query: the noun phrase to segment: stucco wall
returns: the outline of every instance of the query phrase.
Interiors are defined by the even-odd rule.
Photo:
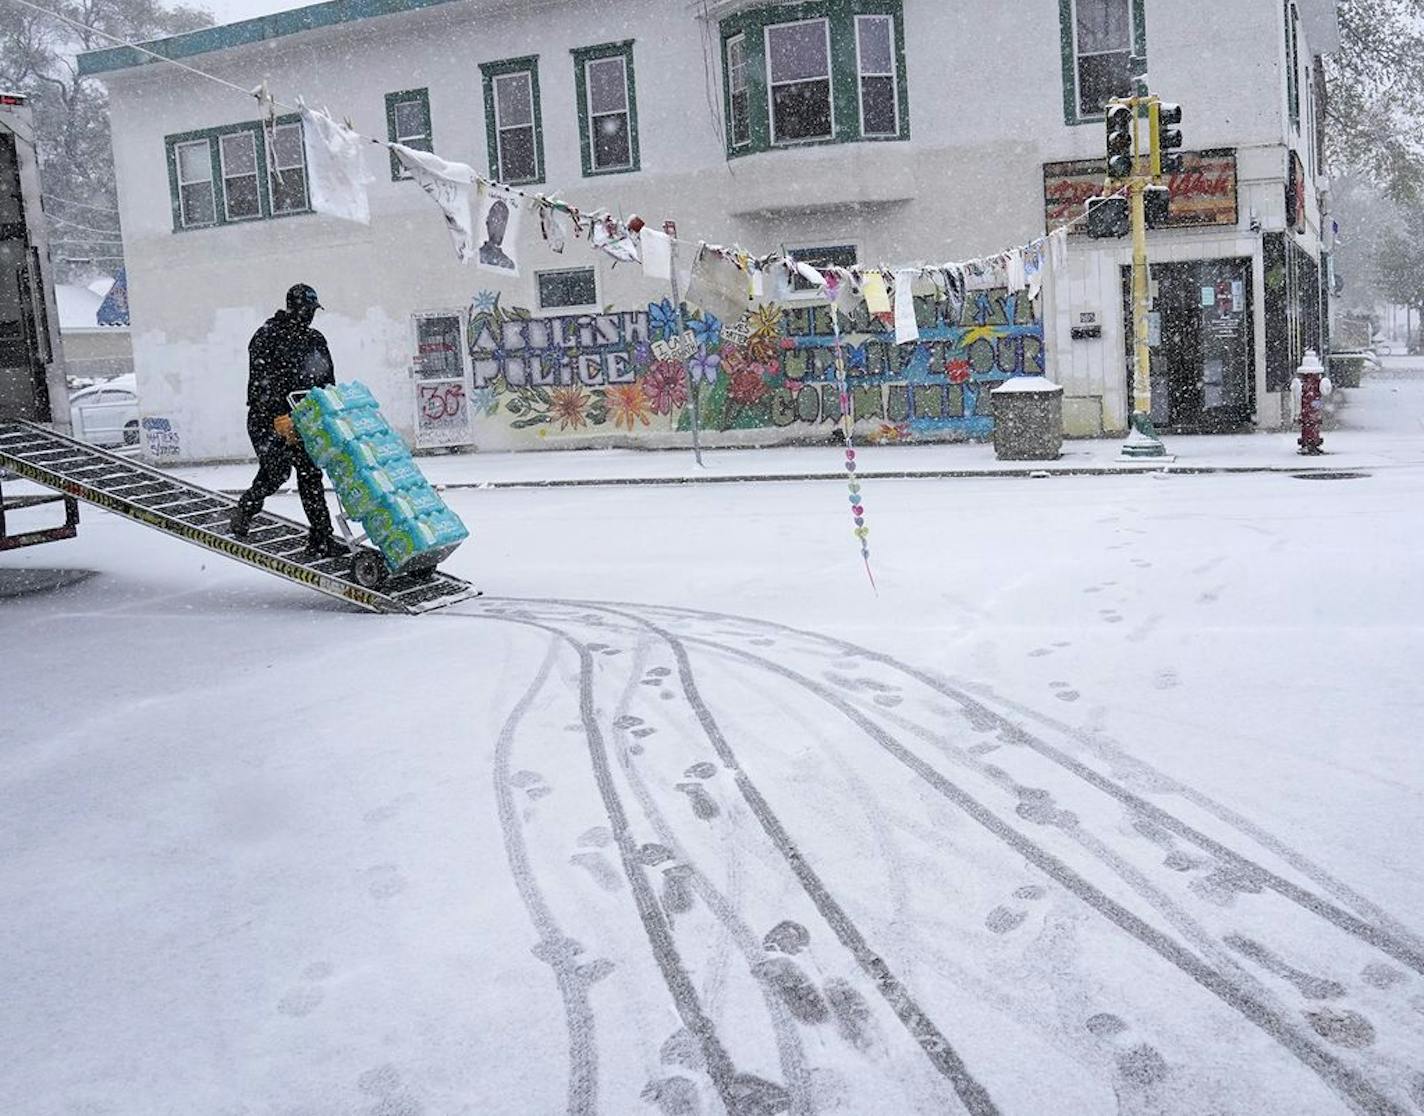
[[[624,0],[515,6],[472,0],[201,56],[200,66],[245,88],[267,76],[276,95],[328,106],[368,135],[385,135],[384,93],[428,86],[437,152],[489,171],[479,62],[538,53],[547,186],[573,202],[677,222],[681,236],[744,244],[750,250],[852,242],[863,263],[960,259],[1005,248],[1043,234],[1043,164],[1101,154],[1101,124],[1064,124],[1058,0],[904,1],[911,140],[775,151],[727,160],[708,101],[721,108],[720,63],[688,7],[656,0]],[[370,227],[308,215],[203,230],[173,231],[163,136],[255,118],[254,102],[168,67],[147,66],[110,75],[115,152],[129,276],[134,352],[145,413],[171,419],[183,459],[234,457],[249,453],[243,423],[246,340],[294,281],[313,283],[327,309],[318,322],[330,341],[339,375],[367,381],[407,437],[415,432],[412,313],[447,308],[468,312],[485,291],[502,307],[538,310],[532,276],[538,269],[593,265],[598,270],[599,302],[624,312],[642,311],[668,294],[663,286],[576,243],[558,257],[526,229],[522,278],[510,281],[457,264],[438,212],[414,184],[390,181],[384,153],[373,147]],[[1287,134],[1280,7],[1274,0],[1201,0],[1187,17],[1173,0],[1147,0],[1148,47],[1153,88],[1187,106],[1187,146],[1238,148],[1241,192],[1239,237],[1218,230],[1156,234],[1153,241],[1169,253],[1243,252],[1252,213],[1268,228],[1282,210]],[[1094,408],[1110,430],[1122,413],[1120,328],[1090,351],[1063,338],[1075,306],[1086,299],[1111,308],[1108,287],[1124,245],[1074,244],[1072,274],[1045,298],[1043,368],[1069,388],[1069,412],[1085,434]],[[634,38],[641,171],[589,179],[581,176],[571,48]],[[508,432],[507,424],[474,440],[481,445],[548,444]],[[770,427],[727,437],[781,439],[788,431]]]

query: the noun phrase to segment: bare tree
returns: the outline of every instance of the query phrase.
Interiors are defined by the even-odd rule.
[[[1362,173],[1397,203],[1424,201],[1424,150],[1417,124],[1424,116],[1424,20],[1418,0],[1342,0],[1339,9],[1342,43],[1340,51],[1326,59],[1327,97],[1327,145],[1334,169]]]
[[[50,234],[61,280],[118,270],[122,256],[106,94],[97,82],[79,77],[75,57],[82,52],[114,45],[100,31],[134,43],[211,25],[212,15],[199,7],[165,6],[152,0],[35,0],[82,26],[77,27],[9,0],[0,0],[0,88],[29,95],[34,106]]]

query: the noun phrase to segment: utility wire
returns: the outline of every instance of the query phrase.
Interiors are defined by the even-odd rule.
[[[120,211],[110,207],[94,205],[77,201],[52,194],[46,193],[42,195],[44,199],[95,211],[117,215]]]
[[[99,228],[82,224],[56,215],[49,215],[50,219],[56,223],[64,225],[68,229],[73,229],[109,235],[117,234],[119,230],[112,228]]]

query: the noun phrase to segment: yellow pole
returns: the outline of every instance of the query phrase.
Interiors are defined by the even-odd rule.
[[[1165,451],[1152,423],[1151,376],[1151,354],[1149,342],[1148,315],[1150,282],[1145,205],[1146,188],[1159,168],[1157,147],[1158,117],[1157,100],[1153,98],[1133,98],[1133,175],[1128,184],[1133,245],[1133,309],[1134,343],[1133,408],[1128,442],[1123,446],[1123,456],[1163,456]],[[1148,107],[1149,138],[1147,145],[1142,144],[1140,107]]]
[[[1148,326],[1149,280],[1145,208],[1145,181],[1139,176],[1135,176],[1130,185],[1130,196],[1133,249],[1133,313],[1135,344],[1134,390],[1134,426],[1141,428],[1139,416],[1151,416],[1150,352]]]

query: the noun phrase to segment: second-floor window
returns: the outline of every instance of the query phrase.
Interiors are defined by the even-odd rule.
[[[584,175],[625,172],[639,170],[636,100],[632,41],[573,50]]]
[[[743,33],[728,38],[726,48],[726,63],[730,113],[729,126],[731,145],[735,148],[747,145],[751,139],[750,110],[747,77],[746,37]]]
[[[1077,112],[1082,117],[1100,116],[1111,98],[1131,95],[1133,85],[1131,67],[1134,39],[1132,0],[1074,0],[1074,63],[1077,92]]]
[[[893,136],[899,133],[898,100],[893,18],[881,15],[860,15],[855,18],[861,131],[865,136]]]
[[[422,89],[386,94],[386,110],[388,137],[390,141],[412,149],[428,152],[433,152],[433,140],[428,89]],[[410,173],[393,153],[390,157],[392,178],[396,180],[410,178]]]
[[[277,125],[272,131],[272,157],[269,170],[272,214],[279,215],[308,210],[307,188],[302,127],[299,122]]]
[[[808,0],[789,10],[783,5],[756,6],[722,20],[721,28],[727,151],[732,154],[815,143],[909,139],[901,0]]]
[[[769,26],[765,32],[770,109],[773,145],[809,140],[831,138],[833,134],[833,99],[831,75],[829,19],[819,19]]]
[[[280,117],[270,129],[254,121],[165,137],[174,230],[217,226],[310,211],[302,126],[298,117]]]
[[[502,182],[513,184],[528,184],[542,182],[544,178],[544,157],[537,55],[482,65],[491,176]]]

